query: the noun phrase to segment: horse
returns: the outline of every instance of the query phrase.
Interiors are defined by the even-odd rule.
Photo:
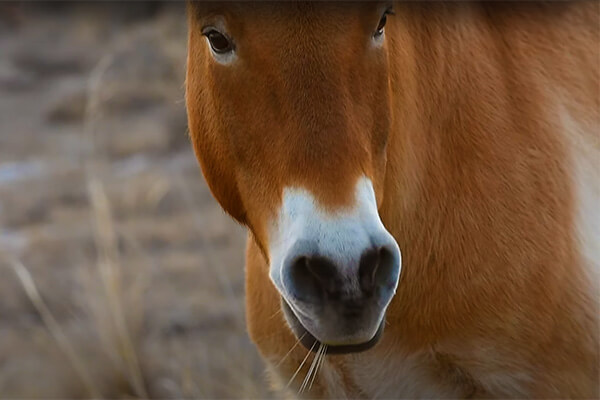
[[[599,397],[600,146],[600,2],[541,3],[452,2],[448,3],[324,2],[190,2],[186,94],[190,139],[208,186],[225,212],[248,229],[246,256],[246,315],[249,334],[265,361],[271,386],[282,395],[323,398],[455,398],[459,397],[552,398]]]

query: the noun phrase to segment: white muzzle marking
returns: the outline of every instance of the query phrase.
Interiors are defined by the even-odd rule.
[[[318,203],[312,194],[302,188],[288,188],[284,190],[282,207],[269,232],[270,277],[280,293],[306,327],[324,324],[325,314],[332,311],[323,311],[318,307],[298,300],[298,294],[291,289],[288,274],[284,267],[289,264],[289,256],[296,254],[321,257],[332,261],[337,267],[336,271],[346,293],[361,293],[359,271],[362,256],[366,250],[373,249],[386,248],[394,259],[385,293],[378,297],[373,306],[372,318],[365,322],[364,332],[356,335],[367,337],[374,334],[377,329],[376,322],[380,322],[398,284],[401,260],[398,246],[390,233],[385,229],[378,214],[375,194],[370,179],[363,177],[357,181],[353,206],[333,212],[324,210]],[[332,337],[335,327],[317,328],[313,330],[323,332],[323,336]],[[298,245],[302,243],[303,252],[298,253]]]

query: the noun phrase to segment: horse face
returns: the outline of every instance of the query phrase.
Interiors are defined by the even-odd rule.
[[[396,289],[400,271],[400,253],[396,243],[379,218],[377,201],[382,199],[387,143],[391,123],[389,83],[385,24],[392,10],[383,4],[280,3],[191,3],[189,9],[190,26],[187,83],[187,104],[191,137],[204,174],[212,192],[226,211],[250,229],[270,268],[269,274],[282,299],[282,307],[288,324],[305,345],[310,347],[317,341],[329,345],[330,352],[347,352],[365,349],[376,343],[383,324],[384,313]]]

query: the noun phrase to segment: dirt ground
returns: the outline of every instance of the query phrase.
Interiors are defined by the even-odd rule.
[[[244,319],[243,254],[245,231],[226,216],[212,197],[203,180],[187,136],[183,86],[185,69],[186,26],[184,4],[128,3],[54,3],[46,5],[0,3],[0,398],[133,398],[263,398],[269,396],[263,365],[247,336]]]

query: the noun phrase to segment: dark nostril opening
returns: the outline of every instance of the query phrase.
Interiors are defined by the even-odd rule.
[[[322,302],[325,297],[329,299],[338,299],[342,297],[344,287],[341,276],[338,269],[335,264],[325,257],[313,256],[299,256],[294,259],[290,265],[288,278],[288,284],[292,294],[300,301],[316,303]]]
[[[381,286],[387,289],[392,289],[396,286],[397,282],[396,263],[393,253],[390,249],[386,247],[381,247],[379,253],[379,265],[375,274],[375,282],[377,286]]]
[[[362,290],[368,293],[372,293],[374,289],[375,285],[375,274],[377,270],[379,262],[380,255],[379,254],[379,249],[374,248],[366,251],[362,254],[359,266],[359,280]]]
[[[386,247],[380,247],[367,250],[362,254],[359,269],[359,280],[362,290],[369,294],[371,294],[379,287],[387,285],[390,282],[393,275],[394,263],[394,258],[392,252]]]
[[[328,294],[330,298],[334,298],[339,297],[342,286],[342,281],[339,272],[334,264],[326,258],[316,256],[308,259],[306,264],[308,269],[318,281],[322,289]]]
[[[321,291],[319,288],[320,284],[317,278],[309,268],[309,257],[305,256],[299,256],[292,263],[289,272],[290,283],[291,283],[294,296],[299,300],[309,302],[313,302],[321,297]]]
[[[358,266],[358,276],[354,275],[356,270],[352,265],[347,266],[335,264],[330,258],[320,256],[310,252],[296,252],[297,256],[291,256],[286,263],[285,271],[283,275],[284,284],[289,295],[301,302],[323,305],[325,300],[341,301],[349,311],[351,299],[360,299],[364,301],[367,297],[378,296],[385,298],[394,289],[397,282],[396,264],[393,250],[386,246],[380,246],[363,251]],[[362,303],[355,309],[362,310],[364,305]],[[360,289],[357,294],[357,282]]]

